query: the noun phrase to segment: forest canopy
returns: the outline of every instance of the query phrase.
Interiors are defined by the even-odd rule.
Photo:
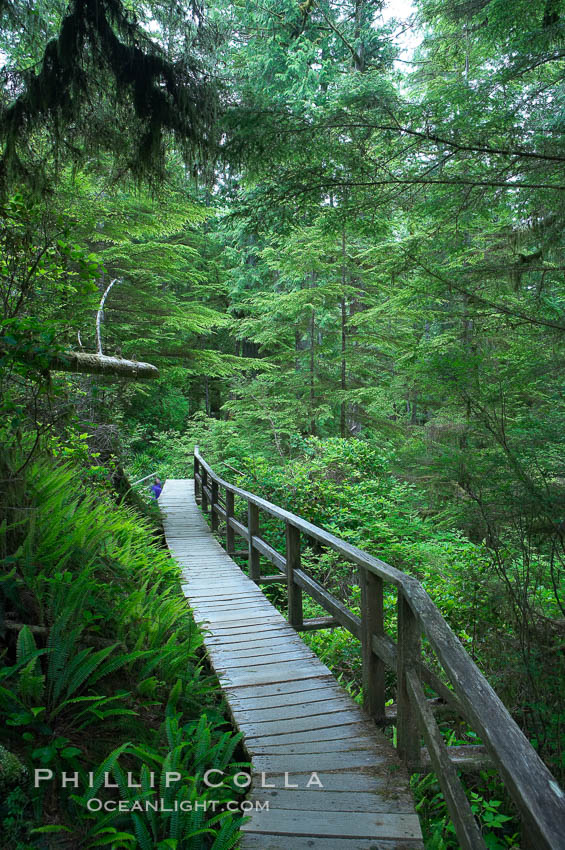
[[[558,780],[565,779],[563,689],[565,632],[565,285],[565,2],[559,0],[414,0],[413,4],[379,0],[193,0],[3,0],[0,4],[0,303],[1,475],[4,489],[0,634],[9,664],[27,663],[25,683],[2,708],[14,729],[30,734],[25,746],[1,738],[28,766],[44,758],[54,739],[69,739],[51,757],[77,761],[75,720],[60,731],[53,697],[44,728],[30,714],[51,685],[28,633],[6,628],[4,620],[46,629],[61,614],[66,559],[80,575],[80,547],[67,526],[69,553],[44,550],[53,563],[33,577],[24,565],[37,531],[21,522],[21,510],[70,512],[86,524],[83,499],[100,513],[102,549],[92,549],[97,605],[88,624],[80,623],[78,595],[65,615],[76,624],[76,652],[84,629],[93,651],[105,616],[123,647],[128,686],[143,672],[142,718],[151,715],[150,702],[198,723],[197,674],[172,693],[181,664],[197,668],[195,637],[184,660],[177,642],[163,661],[153,635],[143,633],[139,646],[126,636],[137,614],[128,608],[123,623],[100,586],[110,573],[134,594],[135,582],[154,580],[140,549],[129,565],[127,539],[137,522],[159,524],[155,513],[131,483],[157,470],[161,478],[190,476],[194,443],[224,475],[419,578]],[[471,780],[467,789],[477,811],[491,813],[489,848],[519,846],[515,813],[498,787],[488,774]],[[360,694],[360,655],[340,630],[310,635],[310,645]],[[29,824],[69,824],[77,810],[60,800],[31,801],[25,797],[10,804],[26,821],[12,846],[33,847]],[[458,847],[431,779],[415,781],[429,848]],[[307,567],[348,605],[358,604],[359,585],[330,554],[307,553]],[[210,724],[199,733],[230,762],[223,718],[209,709]],[[155,723],[146,743],[164,758],[173,732]],[[119,363],[108,372],[61,367],[99,357]],[[136,653],[153,651],[164,672],[160,680],[151,671]],[[191,627],[173,605],[167,622],[183,636]],[[116,528],[102,523],[103,505],[119,511]],[[209,827],[232,841],[237,821]],[[179,580],[162,561],[164,594]],[[152,846],[165,848],[174,834],[152,832]],[[108,736],[118,747],[126,740],[123,727]],[[115,555],[113,568],[99,555],[106,545]],[[99,840],[82,823],[81,841]],[[140,708],[121,694],[124,713]],[[0,804],[1,824],[16,816]],[[113,693],[111,676],[101,700]],[[147,364],[154,379],[140,380]]]

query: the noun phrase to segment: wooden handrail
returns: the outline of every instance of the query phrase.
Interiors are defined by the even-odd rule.
[[[420,683],[421,679],[459,711],[481,739],[500,774],[522,818],[525,838],[539,850],[565,850],[565,794],[486,679],[469,656],[419,581],[304,519],[250,492],[229,483],[216,474],[203,458],[196,445],[194,453],[195,494],[205,512],[210,507],[214,526],[218,522],[217,501],[220,487],[225,491],[228,552],[233,548],[233,531],[248,540],[250,576],[260,584],[259,558],[265,557],[287,576],[289,604],[289,622],[297,628],[302,626],[302,591],[309,593],[336,620],[362,641],[364,706],[378,720],[383,721],[385,695],[383,665],[395,666],[397,673],[397,736],[399,753],[413,771],[421,770],[421,737],[426,741],[430,760],[443,790],[462,850],[484,850],[485,845],[459,782],[456,770],[446,767],[452,762]],[[362,594],[360,619],[300,568],[300,533],[329,547],[360,568]],[[396,586],[398,593],[398,645],[383,633],[382,582]],[[284,556],[260,538],[259,510],[285,523],[287,546]],[[453,688],[453,696],[437,676],[424,665],[421,656],[421,634],[426,637]],[[236,520],[233,514],[235,496],[247,502],[248,527]]]

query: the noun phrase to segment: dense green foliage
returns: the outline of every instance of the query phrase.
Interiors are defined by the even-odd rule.
[[[197,769],[185,737],[198,728],[205,759],[231,761],[230,745],[198,652],[199,636],[178,604],[176,572],[133,509],[157,521],[154,505],[129,482],[158,470],[161,477],[190,475],[194,443],[223,474],[418,577],[557,777],[564,779],[563,710],[565,607],[564,329],[564,0],[416,0],[408,27],[419,46],[401,51],[398,25],[381,0],[348,0],[182,3],[103,0],[28,3],[0,1],[2,84],[0,107],[0,304],[0,469],[3,482],[2,667],[7,759],[15,788],[2,815],[20,842],[31,824],[67,826],[77,813],[72,795],[31,799],[24,779],[35,762],[76,763],[81,771],[130,741],[113,768],[117,775],[151,749],[154,764],[180,746],[187,773]],[[156,364],[161,374],[153,383],[59,373],[48,368],[55,354],[95,350]],[[468,786],[493,848],[516,844],[517,828],[491,776]],[[360,647],[338,629],[306,638],[358,697]],[[356,575],[329,552],[313,548],[305,553],[305,566],[354,609],[359,603]],[[456,847],[434,779],[415,779],[430,848]],[[134,835],[124,846],[167,840],[179,825],[132,821],[107,826]],[[55,647],[73,664],[93,667],[74,691],[57,666]],[[93,752],[80,742],[80,726],[100,724]],[[76,835],[89,842],[104,822],[80,820]],[[142,610],[163,610],[163,629],[149,630]],[[228,847],[236,822],[209,823]],[[98,646],[101,622],[108,622],[115,648]],[[281,528],[266,524],[267,539],[282,547]],[[467,730],[446,723],[445,735],[469,740]],[[394,633],[395,613],[387,601],[387,627]],[[282,606],[285,594],[271,586],[269,596]],[[105,292],[99,342],[95,320]]]
[[[1,810],[3,846],[17,848],[45,846],[39,836],[60,833],[73,836],[74,846],[171,847],[182,839],[186,847],[210,846],[206,836],[213,836],[215,849],[232,846],[239,822],[232,814],[197,809],[169,814],[142,811],[98,813],[87,808],[88,800],[111,799],[112,791],[104,791],[105,772],[124,788],[124,800],[152,800],[163,786],[162,777],[167,770],[182,772],[182,783],[172,783],[165,795],[170,808],[177,801],[235,800],[229,781],[239,740],[226,723],[213,679],[206,671],[200,649],[202,638],[179,594],[179,569],[153,536],[149,523],[111,502],[109,495],[92,479],[87,490],[71,467],[33,464],[26,477],[26,493],[18,508],[25,508],[24,520],[19,519],[12,490],[6,499],[11,520],[4,529],[5,572],[0,585],[5,647],[1,677],[0,701],[4,726],[3,740],[10,753],[14,748],[32,776],[35,769],[52,769],[54,780],[34,786],[5,776]],[[212,767],[227,771],[226,787],[214,792],[203,784],[203,773]],[[78,787],[61,788],[61,772],[80,774]],[[127,770],[143,788],[127,787]],[[150,771],[154,771],[157,791],[151,784]]]

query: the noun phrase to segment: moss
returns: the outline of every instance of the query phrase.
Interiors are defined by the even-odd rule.
[[[24,144],[35,131],[50,130],[56,150],[62,140],[79,155],[103,145],[119,156],[124,151],[123,134],[100,136],[90,105],[96,101],[116,117],[117,110],[126,118],[130,131],[130,144],[126,153],[130,170],[139,174],[164,167],[164,135],[173,133],[187,160],[196,157],[202,162],[210,146],[210,130],[216,114],[217,96],[214,86],[209,83],[196,60],[187,59],[182,62],[170,62],[159,46],[153,42],[127,13],[121,0],[72,0],[57,37],[50,40],[45,48],[39,72],[21,75],[22,92],[0,115],[0,136],[4,142],[4,152],[0,165],[0,173],[4,179],[25,177]]]
[[[17,785],[22,785],[27,781],[28,775],[28,771],[17,756],[0,744],[0,792],[4,793],[9,789]]]

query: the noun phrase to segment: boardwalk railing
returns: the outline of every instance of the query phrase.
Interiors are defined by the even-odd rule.
[[[484,850],[486,846],[458,776],[458,770],[474,769],[488,762],[497,769],[522,818],[524,839],[538,850],[565,850],[565,795],[488,682],[466,652],[419,581],[290,512],[225,481],[212,470],[195,447],[194,458],[195,494],[205,512],[211,511],[212,528],[218,531],[220,519],[225,521],[227,552],[235,555],[235,534],[246,539],[249,576],[259,584],[277,580],[288,585],[288,622],[298,630],[343,626],[362,643],[364,708],[379,722],[386,722],[385,697],[385,668],[392,668],[397,674],[396,724],[398,753],[412,772],[423,772],[431,768],[438,777],[462,850]],[[358,567],[361,593],[361,617],[356,615],[301,568],[301,534],[330,548]],[[484,747],[450,747],[445,744],[432,709],[440,702],[457,712],[482,740]],[[286,549],[284,556],[260,537],[260,511],[285,523]],[[398,630],[396,643],[384,632],[383,587],[385,582],[396,588],[398,599]],[[434,671],[423,662],[421,643],[424,634],[452,688],[448,687]],[[329,613],[329,617],[303,620],[302,596],[304,590]],[[236,496],[247,503],[247,526],[233,516]],[[260,557],[272,563],[282,575],[260,576]],[[435,692],[439,699],[427,699],[423,684]]]

